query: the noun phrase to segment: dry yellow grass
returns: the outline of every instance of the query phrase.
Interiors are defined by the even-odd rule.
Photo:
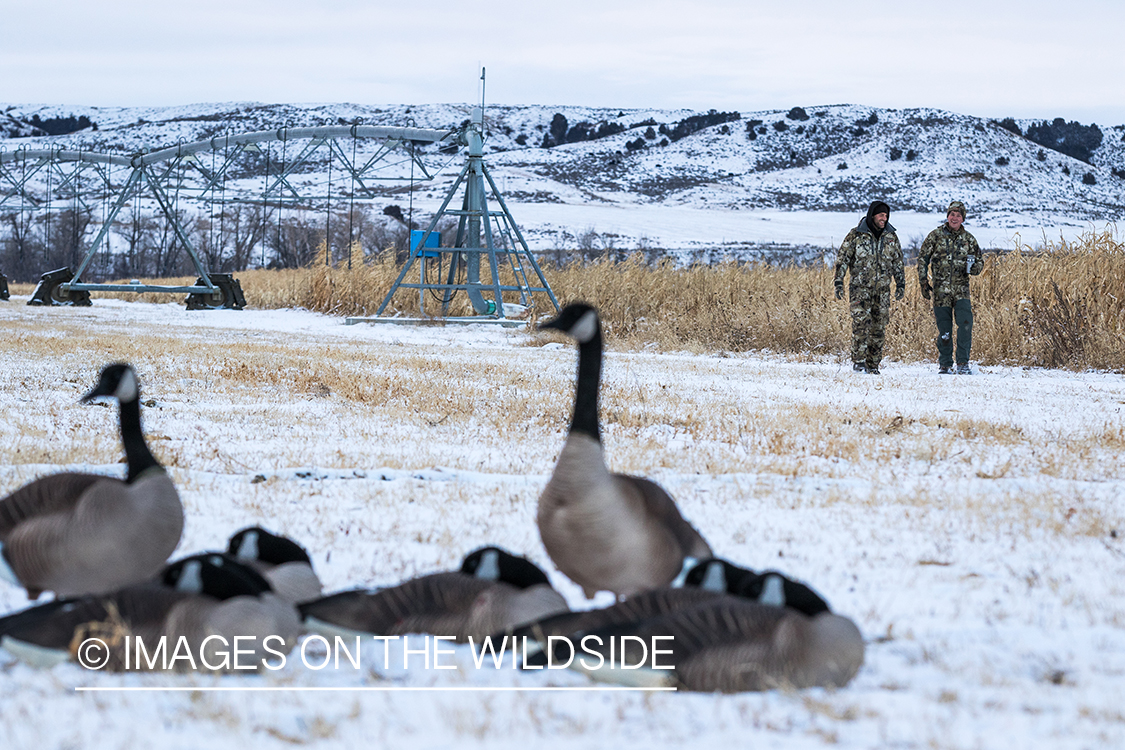
[[[700,352],[766,350],[799,358],[846,357],[851,335],[846,303],[834,299],[831,267],[781,268],[755,264],[725,264],[679,268],[667,261],[649,265],[638,255],[622,261],[602,261],[543,269],[559,301],[585,300],[599,306],[608,339],[618,348]],[[987,257],[983,273],[973,281],[974,318],[973,359],[979,363],[1125,372],[1125,248],[1111,230],[1087,232],[1078,242],[1023,246],[1011,253]],[[388,253],[376,260],[349,268],[318,263],[304,269],[243,271],[239,275],[249,306],[261,308],[301,308],[337,315],[373,315],[401,268]],[[887,333],[886,357],[899,361],[935,361],[935,327],[930,303],[920,297],[914,267],[907,267],[907,298],[895,303]],[[387,313],[418,314],[418,292],[400,289]],[[452,315],[472,314],[464,294],[455,297]],[[145,301],[180,301],[180,296],[139,295]],[[539,316],[550,310],[542,296],[537,300]],[[194,283],[193,278],[163,279],[161,283]],[[427,312],[439,309],[438,299],[427,300]],[[29,285],[14,285],[14,293],[30,293]],[[133,294],[108,294],[127,299],[139,299]]]

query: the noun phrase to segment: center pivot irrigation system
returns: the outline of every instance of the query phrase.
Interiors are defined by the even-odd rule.
[[[507,314],[533,305],[532,293],[545,293],[557,312],[557,301],[483,160],[483,107],[474,107],[471,118],[456,130],[352,125],[293,128],[221,136],[131,156],[58,149],[22,149],[0,153],[0,212],[47,211],[48,231],[52,197],[90,211],[91,195],[83,193],[83,173],[92,170],[100,187],[101,226],[75,269],[63,268],[43,273],[29,304],[90,305],[90,291],[188,294],[187,309],[242,309],[246,303],[239,281],[230,274],[214,273],[202,259],[184,225],[186,213],[179,208],[181,197],[205,205],[247,204],[261,209],[323,205],[329,223],[332,200],[332,164],[341,164],[351,187],[344,199],[352,203],[381,197],[370,183],[376,180],[406,180],[401,166],[408,162],[411,193],[417,180],[433,180],[436,176],[419,157],[417,147],[438,143],[445,154],[466,149],[466,163],[425,230],[412,231],[409,256],[372,318],[352,318],[347,322],[418,322],[435,319],[427,310],[427,297],[441,302],[440,319],[457,322],[507,322]],[[93,283],[83,280],[100,250],[106,251],[113,225],[123,208],[147,199],[162,215],[175,239],[188,255],[199,278],[193,286],[172,286],[139,283]],[[264,146],[265,177],[260,192],[227,187],[232,167],[240,155],[257,154],[260,161]],[[298,177],[308,172],[313,155],[321,148],[328,149],[328,189],[322,194]],[[396,293],[403,289],[417,290],[420,319],[384,315]],[[475,316],[449,317],[452,296],[463,290]],[[439,221],[456,216],[456,238],[450,247],[441,246]],[[295,159],[284,158],[289,142],[305,142]],[[280,149],[283,155],[274,173],[270,172],[271,157]],[[115,182],[114,169],[127,169],[127,179]],[[325,229],[325,262],[329,262],[330,235]],[[463,194],[459,210],[451,207],[463,185]],[[482,258],[487,260],[488,279],[482,279]],[[412,269],[417,269],[417,283],[406,281]],[[400,167],[397,173],[388,177],[387,165]],[[362,140],[367,147],[361,156],[356,147]],[[200,156],[210,153],[210,169]],[[46,193],[35,194],[45,180]]]

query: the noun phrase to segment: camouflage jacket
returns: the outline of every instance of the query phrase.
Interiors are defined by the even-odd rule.
[[[897,235],[892,225],[888,223],[877,240],[867,223],[866,218],[862,218],[858,226],[850,231],[843,241],[838,254],[835,269],[835,285],[837,289],[843,289],[845,275],[850,272],[849,288],[849,299],[885,294],[889,292],[892,276],[898,289],[905,287],[905,278],[903,254]]]
[[[969,275],[979,275],[983,266],[983,255],[973,235],[963,228],[957,232],[951,231],[946,223],[929,233],[923,243],[917,259],[917,269],[920,286],[924,289],[929,282],[933,287],[932,299],[934,307],[952,307],[956,300],[969,298]],[[967,267],[970,256],[973,260],[971,268]]]

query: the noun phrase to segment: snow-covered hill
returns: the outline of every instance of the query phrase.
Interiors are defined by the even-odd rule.
[[[969,224],[987,246],[1009,246],[1016,232],[1031,241],[1117,221],[1125,212],[1125,126],[1105,127],[1088,163],[1023,137],[991,120],[934,109],[887,110],[855,104],[737,113],[614,109],[546,106],[489,106],[486,111],[488,162],[533,245],[550,248],[592,233],[602,244],[624,249],[636,247],[697,248],[763,244],[821,247],[834,245],[871,199],[882,198],[893,207],[892,219],[906,239],[918,239],[939,221],[950,199],[963,200],[970,208]],[[113,108],[13,105],[2,107],[0,148],[57,146],[126,154],[231,133],[287,127],[353,123],[455,128],[469,117],[471,105],[372,106],[352,104],[279,105],[236,103],[153,108]],[[36,115],[42,121],[86,117],[97,126],[64,135],[26,137]],[[443,194],[441,181],[417,195],[423,208],[433,210]],[[1014,123],[1025,134],[1036,121]]]

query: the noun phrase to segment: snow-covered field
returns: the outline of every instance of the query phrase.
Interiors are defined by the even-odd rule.
[[[367,645],[360,669],[306,667],[295,652],[281,671],[255,676],[103,674],[68,664],[37,672],[0,650],[0,748],[113,747],[209,748],[358,747],[588,747],[1099,748],[1125,745],[1125,376],[981,367],[975,377],[937,377],[934,366],[886,363],[882,377],[859,375],[837,361],[799,363],[763,354],[609,352],[601,397],[605,444],[613,469],[648,475],[665,486],[719,554],[749,567],[781,569],[814,585],[840,613],[854,618],[868,639],[867,664],[845,690],[729,695],[605,692],[575,673],[476,669],[465,648],[443,659],[457,669],[401,668],[401,650],[384,670],[382,646]],[[457,565],[463,553],[492,542],[532,557],[577,608],[592,605],[550,565],[534,527],[535,506],[567,427],[575,364],[573,347],[523,331],[483,327],[344,326],[343,320],[299,311],[185,312],[181,306],[98,300],[88,309],[31,308],[15,297],[0,304],[0,495],[44,473],[70,468],[121,474],[113,409],[76,403],[108,360],[129,359],[140,371],[149,441],[180,487],[188,519],[179,554],[223,546],[231,531],[255,522],[293,536],[308,548],[328,590],[387,583]],[[0,613],[26,606],[24,592],[0,583]]]

